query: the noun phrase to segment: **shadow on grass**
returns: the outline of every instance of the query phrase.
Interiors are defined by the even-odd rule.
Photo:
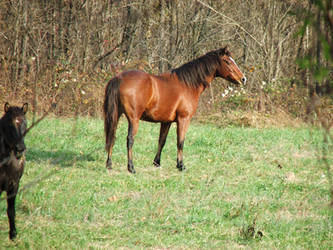
[[[34,162],[32,163],[40,164],[44,162],[48,162],[53,165],[58,165],[61,167],[69,167],[73,166],[74,163],[78,163],[81,165],[86,162],[88,162],[99,161],[99,160],[95,151],[94,152],[90,152],[87,154],[79,153],[74,151],[68,150],[63,150],[51,151],[36,149],[28,149],[26,153],[26,160],[29,162]]]

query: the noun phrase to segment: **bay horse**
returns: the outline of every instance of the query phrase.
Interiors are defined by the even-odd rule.
[[[197,109],[199,98],[202,93],[210,84],[215,77],[221,77],[235,84],[245,84],[246,78],[233,59],[229,50],[225,47],[220,49],[212,51],[173,70],[169,73],[165,73],[160,75],[153,75],[140,71],[125,71],[110,80],[105,89],[105,96],[103,108],[104,112],[104,127],[106,139],[106,146],[107,156],[106,167],[111,170],[112,166],[111,156],[114,143],[116,130],[119,118],[124,113],[128,121],[127,151],[128,163],[128,172],[135,173],[133,162],[132,148],[134,143],[134,138],[138,130],[139,120],[151,122],[159,122],[161,125],[157,152],[154,159],[153,164],[158,167],[160,166],[161,153],[163,148],[172,122],[176,122],[177,126],[177,168],[181,171],[185,169],[183,161],[183,150],[185,135],[190,123],[192,117]]]
[[[28,105],[26,102],[21,108],[16,106],[10,106],[7,101],[4,107],[5,114],[0,120],[0,196],[3,190],[7,192],[7,213],[9,221],[9,237],[12,241],[17,235],[15,223],[15,201],[19,186],[19,182],[23,173],[25,162],[24,152],[26,148],[24,141],[24,137],[27,127],[27,122],[25,116],[28,109]]]

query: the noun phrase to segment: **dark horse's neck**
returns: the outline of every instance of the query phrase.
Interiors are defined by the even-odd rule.
[[[0,119],[0,166],[1,164],[1,163],[5,158],[9,156],[10,152],[8,149],[8,147],[6,145],[5,138],[5,134],[3,126],[3,119]]]

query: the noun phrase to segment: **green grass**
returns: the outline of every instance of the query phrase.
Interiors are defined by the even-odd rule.
[[[27,136],[27,162],[16,203],[18,236],[15,242],[8,241],[8,226],[5,201],[0,201],[0,248],[43,249],[55,248],[62,249],[134,248],[143,249],[159,249],[163,248],[182,249],[228,249],[241,248],[264,249],[333,249],[333,216],[329,204],[330,200],[329,187],[325,169],[318,160],[318,149],[324,143],[320,131],[304,129],[219,128],[213,125],[192,124],[187,134],[184,149],[185,172],[179,172],[176,168],[176,138],[175,125],[172,126],[162,155],[161,168],[155,168],[152,163],[157,147],[159,128],[157,124],[141,122],[134,146],[134,162],[137,175],[128,174],[126,152],[127,123],[123,118],[118,127],[113,157],[113,170],[109,174],[105,168],[105,161],[103,121],[85,118],[74,119],[53,119],[49,118],[40,123]]]

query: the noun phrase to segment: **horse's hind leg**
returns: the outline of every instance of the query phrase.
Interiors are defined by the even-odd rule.
[[[111,161],[112,152],[115,140],[115,138],[112,138],[111,142],[110,143],[106,145],[106,150],[108,154],[107,156],[106,167],[107,169],[111,170],[112,168],[112,159]]]
[[[108,154],[107,156],[106,167],[107,169],[111,170],[112,168],[112,161],[111,159],[114,142],[114,138],[110,143],[111,144],[106,145],[106,150]]]
[[[177,168],[181,171],[185,170],[185,166],[183,162],[183,148],[185,139],[185,135],[190,123],[190,118],[188,117],[182,117],[184,118],[179,117],[177,121]]]
[[[132,119],[132,120],[128,118],[128,133],[127,142],[128,160],[128,171],[132,173],[135,173],[134,165],[133,164],[133,156],[132,149],[134,142],[134,138],[138,130],[139,120],[135,119]]]
[[[160,162],[161,154],[163,147],[164,147],[171,123],[161,123],[159,139],[158,145],[158,149],[153,163],[156,167],[160,167]]]
[[[119,119],[123,112],[119,111],[118,116],[116,121],[114,122],[113,127],[111,131],[112,131],[107,139],[107,143],[105,147],[106,150],[108,155],[107,154],[106,168],[110,170],[112,169],[112,160],[111,160],[113,148],[115,142],[116,136],[116,131]]]

